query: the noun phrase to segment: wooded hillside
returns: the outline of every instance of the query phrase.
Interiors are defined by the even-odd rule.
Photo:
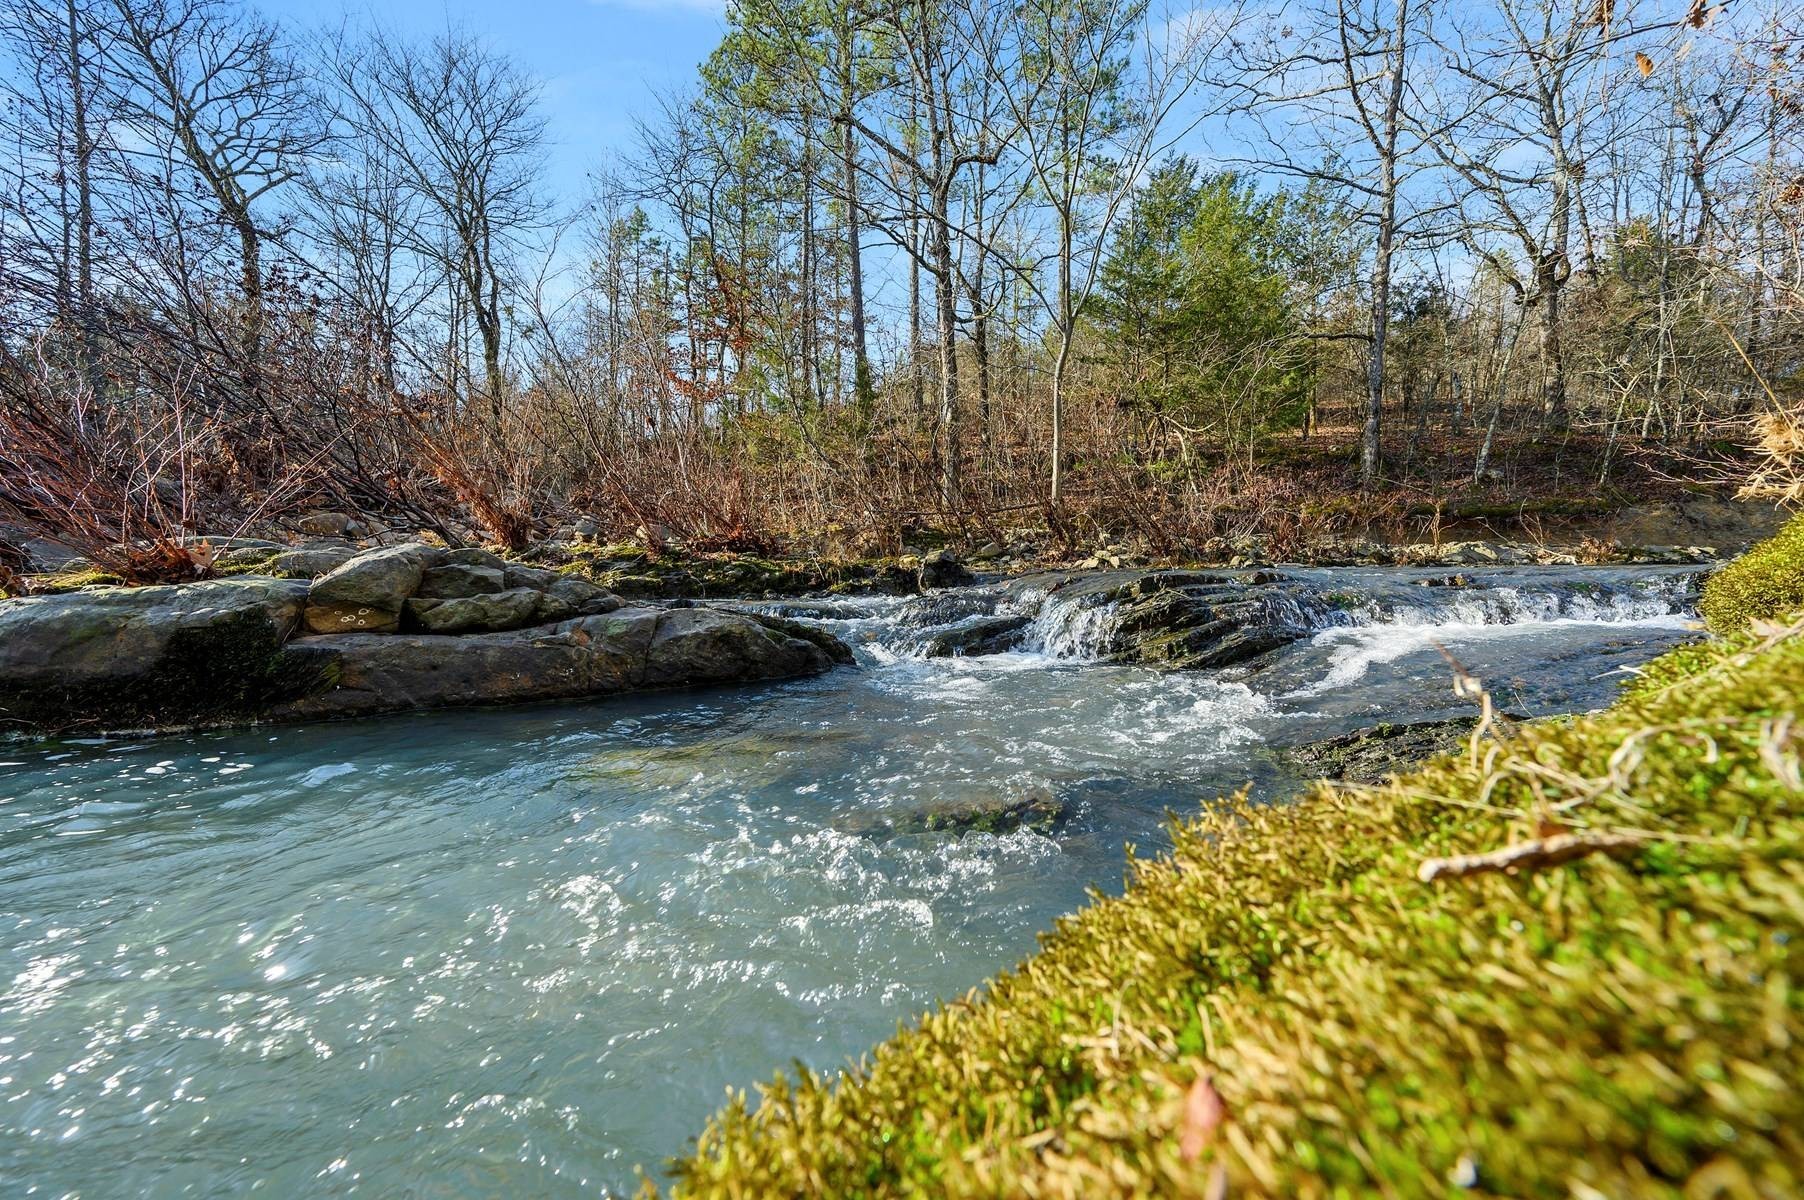
[[[84,547],[145,540],[124,573],[149,578],[204,570],[167,539],[268,521],[309,504],[366,512],[407,527],[523,547],[571,512],[595,513],[609,536],[662,525],[699,548],[801,544],[889,552],[924,527],[973,537],[1030,524],[1067,543],[1138,534],[1168,547],[1253,529],[1282,541],[1321,527],[1596,503],[1737,477],[1755,419],[1796,402],[1804,283],[1804,98],[1796,7],[1522,0],[1473,5],[1397,0],[1159,9],[1147,0],[737,3],[692,88],[648,102],[636,139],[582,197],[549,194],[540,83],[477,37],[284,27],[233,0],[14,0],[4,8],[7,97],[0,211],[0,520]]]

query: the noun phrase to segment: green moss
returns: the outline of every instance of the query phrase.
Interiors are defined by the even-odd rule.
[[[1792,518],[1778,533],[1714,573],[1704,586],[1700,610],[1713,631],[1728,635],[1746,629],[1753,620],[1785,618],[1804,609],[1804,513]]]
[[[1462,749],[1386,786],[1347,792],[1319,785],[1300,803],[1264,807],[1229,800],[1176,827],[1170,854],[1131,865],[1127,891],[1067,917],[1022,966],[898,1033],[836,1083],[801,1069],[727,1105],[675,1169],[677,1196],[1002,1197],[1211,1196],[1211,1172],[1225,1169],[1229,1196],[1446,1196],[1456,1171],[1493,1196],[1789,1196],[1804,1184],[1804,795],[1796,781],[1804,734],[1789,721],[1804,699],[1804,639],[1688,647],[1603,715],[1518,727],[1475,755]],[[1492,850],[1531,839],[1553,818],[1580,830],[1636,830],[1647,842],[1631,855],[1429,884],[1416,877],[1424,858]],[[1226,1102],[1227,1122],[1195,1156],[1183,1152],[1187,1094],[1206,1076]]]
[[[124,582],[121,578],[98,568],[83,568],[83,569],[34,575],[28,577],[30,594],[60,594],[97,586],[118,586]]]
[[[914,591],[916,577],[888,560],[845,560],[809,557],[775,558],[733,553],[691,553],[672,549],[653,554],[627,547],[611,546],[580,552],[558,568],[631,598],[753,598],[827,592]]]
[[[1625,701],[1644,699],[1722,666],[1755,644],[1757,639],[1745,633],[1722,638],[1710,638],[1677,646],[1640,667],[1622,688]]]

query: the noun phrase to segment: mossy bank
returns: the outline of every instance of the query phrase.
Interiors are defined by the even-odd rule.
[[[1766,546],[1741,568],[1733,621],[1757,630],[1674,653],[1609,711],[1573,721],[1484,727],[1464,749],[1377,788],[1316,787],[1299,803],[1266,808],[1229,800],[1176,827],[1170,854],[1132,865],[1126,892],[1066,918],[1022,966],[901,1031],[837,1082],[799,1071],[722,1110],[666,1185],[677,1196],[993,1197],[1486,1195],[1791,1197],[1804,1189],[1804,787],[1797,713],[1804,707],[1804,637],[1791,619],[1792,560]]]

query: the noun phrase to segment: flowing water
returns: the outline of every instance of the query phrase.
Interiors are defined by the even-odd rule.
[[[1020,652],[927,661],[909,652],[936,606],[876,598],[800,608],[856,646],[860,666],[796,684],[531,708],[155,738],[0,742],[0,1193],[9,1196],[555,1196],[623,1192],[687,1143],[729,1088],[757,1083],[794,1060],[833,1070],[942,997],[958,996],[1029,952],[1056,916],[1119,886],[1126,844],[1157,850],[1165,816],[1247,783],[1275,798],[1294,785],[1275,749],[1372,723],[1459,714],[1445,652],[1485,680],[1503,707],[1537,713],[1606,704],[1625,669],[1685,637],[1696,572],[1664,570],[1471,570],[1467,589],[1415,587],[1429,572],[1380,569],[1286,572],[1308,585],[1284,616],[1314,631],[1256,669],[1174,675],[1090,662],[1109,611],[1042,605]],[[1014,794],[1055,797],[1065,818],[1046,831],[893,833],[877,817]]]

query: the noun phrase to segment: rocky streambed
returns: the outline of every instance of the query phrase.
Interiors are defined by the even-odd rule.
[[[919,566],[916,595],[761,602],[628,601],[579,576],[505,560],[492,553],[405,543],[370,550],[286,551],[265,565],[302,578],[250,575],[164,587],[101,587],[0,603],[0,719],[21,730],[140,728],[357,716],[445,707],[591,698],[649,689],[766,681],[816,674],[854,659],[834,630],[880,615],[897,652],[926,659],[1030,652],[1167,671],[1260,669],[1286,646],[1338,626],[1504,624],[1547,619],[1603,620],[1682,609],[1700,570],[1497,568],[1486,574],[1384,569],[1108,570],[1046,571],[982,582],[944,554]]]
[[[149,736],[60,735],[0,740],[0,878],[17,881],[0,908],[0,1178],[21,1193],[214,1196],[461,1191],[547,1196],[633,1193],[635,1172],[680,1151],[729,1086],[748,1087],[794,1059],[831,1072],[938,1000],[956,997],[1033,949],[1038,932],[1122,876],[1125,844],[1158,849],[1167,816],[1246,785],[1274,800],[1324,771],[1352,779],[1389,769],[1371,750],[1471,714],[1451,685],[1450,657],[1486,684],[1502,707],[1531,716],[1604,704],[1626,671],[1685,637],[1698,569],[1478,568],[1049,573],[897,596],[824,597],[697,607],[561,590],[590,614],[483,600],[502,628],[429,633],[422,603],[554,591],[505,564],[430,554],[380,559],[398,586],[249,578],[129,592],[107,589],[0,604],[7,701],[58,725],[79,711],[146,725],[178,712],[284,714],[287,722]],[[482,711],[433,704],[531,697],[542,703]],[[1303,765],[1293,753],[1337,739],[1345,748]],[[731,681],[734,689],[640,691],[682,683]],[[318,720],[400,707],[377,720]],[[1360,735],[1383,721],[1413,733]]]

